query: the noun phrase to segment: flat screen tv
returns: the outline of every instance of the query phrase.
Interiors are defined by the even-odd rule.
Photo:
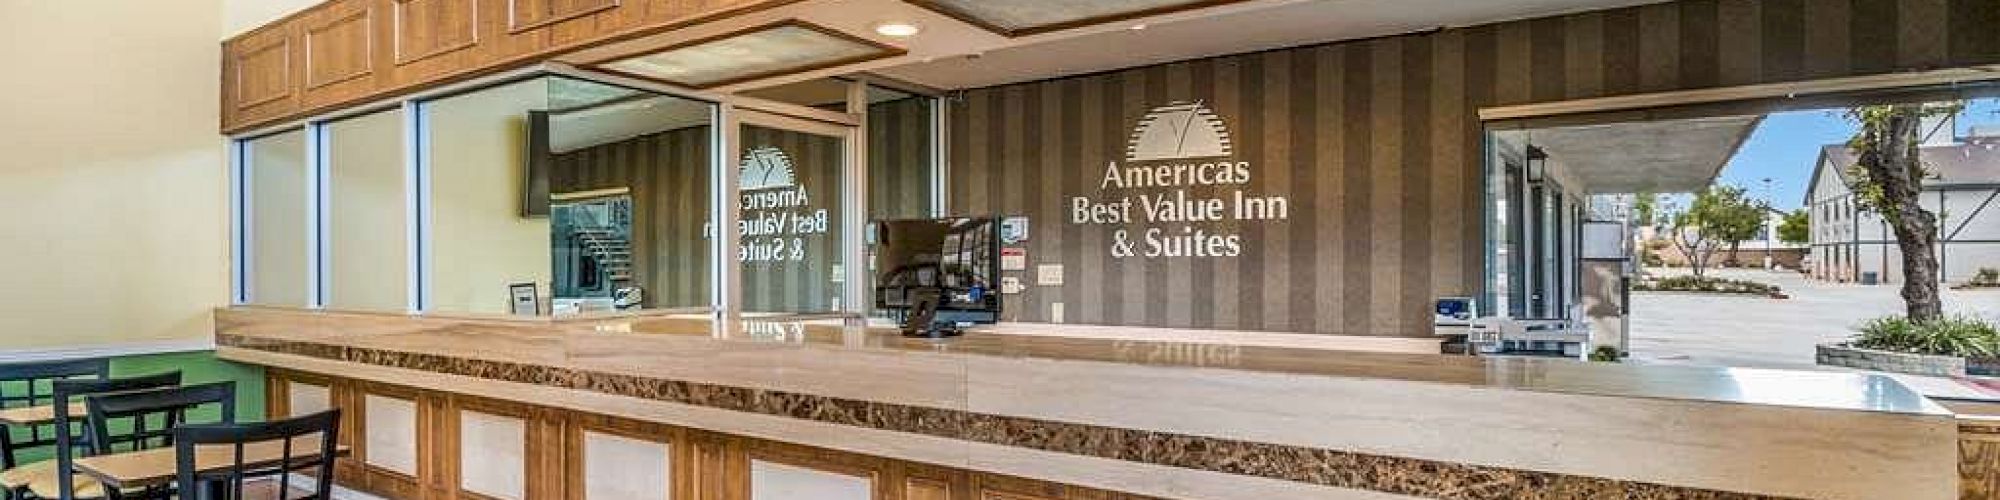
[[[902,323],[906,334],[935,336],[956,334],[961,327],[972,324],[997,322],[1002,304],[997,285],[999,281],[999,221],[992,217],[951,217],[947,218],[877,220],[872,224],[875,262],[875,309],[889,312]]]

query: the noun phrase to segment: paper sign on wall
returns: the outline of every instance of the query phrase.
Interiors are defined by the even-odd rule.
[[[1025,286],[1019,278],[1012,276],[1004,276],[1001,282],[1001,292],[1004,294],[1018,294],[1024,292]]]
[[[1027,269],[1027,253],[1025,248],[1002,248],[1000,258],[1000,266],[1003,271],[1023,271]]]
[[[1037,284],[1043,286],[1061,286],[1063,283],[1063,266],[1059,264],[1042,264],[1037,267]]]

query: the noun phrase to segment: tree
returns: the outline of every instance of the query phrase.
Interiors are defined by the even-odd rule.
[[[1641,227],[1651,227],[1655,225],[1658,209],[1658,196],[1650,192],[1642,192],[1634,195],[1634,200],[1631,210],[1634,225]]]
[[[1630,215],[1632,226],[1636,228],[1646,228],[1657,229],[1655,225],[1658,218],[1659,206],[1658,196],[1650,192],[1640,192],[1633,194],[1634,199],[1630,209]],[[1639,262],[1641,266],[1651,265],[1657,258],[1652,254],[1653,250],[1647,245],[1647,238],[1656,238],[1655,233],[1644,231],[1635,231],[1635,247]]]
[[[1688,260],[1695,276],[1703,276],[1714,252],[1725,246],[1729,248],[1732,260],[1741,242],[1755,237],[1764,220],[1764,206],[1746,197],[1744,188],[1723,185],[1709,187],[1696,194],[1686,211],[1675,215],[1673,219],[1673,243]]]
[[[1921,207],[1919,200],[1926,172],[1919,153],[1922,142],[1922,124],[1925,118],[1954,115],[1963,109],[1961,102],[1939,104],[1895,104],[1854,107],[1845,114],[1860,124],[1860,129],[1847,145],[1856,158],[1856,164],[1847,169],[1858,208],[1880,215],[1891,229],[1901,254],[1905,280],[1900,293],[1906,304],[1906,317],[1913,322],[1932,321],[1942,317],[1938,286],[1938,265],[1934,250],[1937,231],[1937,216]]]
[[[1809,214],[1806,209],[1802,208],[1786,214],[1777,229],[1777,236],[1781,242],[1789,244],[1806,244],[1810,242],[1810,227]]]

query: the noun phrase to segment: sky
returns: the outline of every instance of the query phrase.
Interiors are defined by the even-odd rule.
[[[1846,142],[1855,133],[1856,125],[1841,115],[1841,109],[1826,109],[1785,112],[1768,115],[1725,167],[1719,177],[1720,182],[1745,188],[1750,198],[1770,201],[1774,208],[1789,211],[1801,207],[1811,172],[1821,146]],[[1968,102],[1958,121],[1958,135],[1962,136],[1970,126],[1977,124],[2000,125],[2000,99],[1978,99]],[[1766,188],[1764,179],[1770,179],[1770,187]]]

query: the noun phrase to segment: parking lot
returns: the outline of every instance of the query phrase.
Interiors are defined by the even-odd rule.
[[[1869,318],[1900,313],[1904,308],[1897,285],[1868,286],[1809,280],[1797,272],[1732,269],[1710,271],[1715,276],[1756,281],[1778,285],[1791,297],[1787,299],[1667,292],[1633,292],[1630,348],[1633,361],[1644,362],[1787,368],[1814,368],[1814,345],[1849,338],[1854,326]],[[2000,289],[1954,290],[1942,289],[1946,314],[1976,314],[1991,320],[2000,320]],[[1686,274],[1686,269],[1653,269],[1655,275]]]

